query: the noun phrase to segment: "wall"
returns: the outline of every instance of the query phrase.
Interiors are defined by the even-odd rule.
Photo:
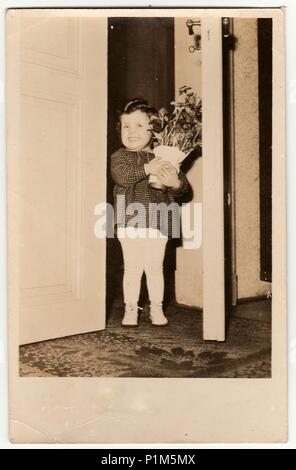
[[[177,268],[175,277],[176,283],[176,298],[177,302],[188,305],[202,307],[202,248],[194,249],[186,249],[181,247],[177,248],[176,263]],[[175,87],[176,92],[180,86],[186,85],[190,86],[194,89],[198,96],[201,96],[201,52],[189,53],[188,47],[194,44],[194,36],[188,34],[188,29],[186,25],[187,18],[175,18]],[[192,207],[192,203],[202,201],[202,158],[198,158],[186,175],[193,189],[193,201],[189,203]],[[199,34],[200,28],[194,26],[194,32]],[[198,18],[190,18],[194,21]]]
[[[258,92],[258,57],[257,34],[257,19],[234,19],[234,34],[237,39],[237,46],[234,56],[234,87],[235,109],[235,162],[236,168],[235,173],[236,185],[236,245],[238,288],[238,298],[250,297],[265,294],[270,290],[270,283],[260,280],[260,255],[259,172],[259,151]]]

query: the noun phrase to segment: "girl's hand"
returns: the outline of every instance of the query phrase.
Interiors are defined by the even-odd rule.
[[[175,167],[168,162],[164,162],[167,164],[164,167],[160,168],[158,173],[157,176],[160,182],[165,185],[165,186],[175,188],[173,189],[177,189],[179,188],[181,183],[178,177],[177,171]]]
[[[155,157],[149,163],[145,164],[144,163],[144,168],[147,175],[151,175],[158,176],[159,172],[168,165],[168,162],[165,162],[160,159]]]

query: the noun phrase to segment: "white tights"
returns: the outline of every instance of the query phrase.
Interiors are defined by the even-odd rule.
[[[148,229],[142,228],[128,227],[128,228],[118,228],[118,238],[121,244],[123,253],[124,267],[123,290],[125,303],[138,303],[142,275],[144,270],[145,271],[150,302],[159,304],[163,301],[164,291],[163,263],[166,245],[168,238],[160,234],[158,230],[150,228]]]

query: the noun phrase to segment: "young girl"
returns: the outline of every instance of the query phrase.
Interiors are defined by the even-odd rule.
[[[111,156],[111,174],[115,184],[114,190],[115,220],[117,235],[122,247],[124,264],[123,290],[124,294],[125,312],[122,322],[122,326],[138,326],[138,301],[142,275],[145,270],[150,303],[150,319],[153,325],[165,325],[169,322],[163,312],[162,306],[164,293],[163,262],[167,240],[172,237],[172,221],[170,217],[167,231],[163,230],[158,216],[155,220],[149,216],[150,203],[164,203],[168,205],[186,192],[189,188],[188,180],[182,172],[177,173],[176,169],[169,163],[155,158],[152,149],[153,136],[151,131],[150,120],[152,116],[156,114],[156,110],[148,105],[147,101],[140,98],[128,102],[120,113],[119,120],[121,139],[123,146]],[[165,187],[165,191],[153,188],[149,184],[149,175],[155,175]],[[137,226],[133,226],[132,220],[137,211]],[[141,203],[145,211],[140,211],[136,203]],[[118,202],[123,200],[123,204]]]

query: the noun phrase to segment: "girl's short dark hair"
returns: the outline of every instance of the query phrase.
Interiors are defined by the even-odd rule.
[[[124,114],[130,114],[135,111],[140,111],[148,115],[149,117],[157,113],[156,109],[152,106],[148,104],[147,100],[146,100],[142,98],[134,98],[134,99],[127,101],[123,107],[119,110],[118,111],[119,118]]]

